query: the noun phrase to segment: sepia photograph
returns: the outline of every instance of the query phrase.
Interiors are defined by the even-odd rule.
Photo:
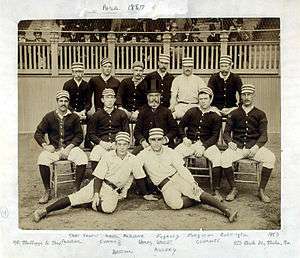
[[[281,97],[280,48],[281,20],[277,17],[196,18],[127,19],[80,19],[22,20],[18,22],[17,39],[18,141],[18,209],[19,229],[26,230],[281,230]]]

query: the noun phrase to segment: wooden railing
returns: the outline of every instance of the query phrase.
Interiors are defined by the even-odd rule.
[[[105,57],[110,57],[113,62],[113,73],[118,74],[131,74],[131,66],[134,61],[138,60],[144,63],[146,73],[157,69],[157,63],[159,54],[163,52],[169,54],[171,59],[170,66],[170,72],[176,74],[180,74],[182,69],[181,61],[183,57],[189,56],[194,58],[194,72],[197,74],[208,74],[214,72],[218,69],[218,62],[221,54],[228,54],[232,56],[233,60],[233,71],[238,73],[251,74],[279,74],[280,61],[279,63],[280,51],[279,42],[273,42],[269,41],[261,42],[228,42],[228,33],[224,32],[221,36],[221,42],[177,42],[171,43],[171,38],[170,34],[163,34],[163,42],[153,43],[117,43],[115,33],[110,33],[107,37],[107,43],[61,43],[55,38],[49,43],[37,43],[33,42],[19,43],[18,48],[18,74],[50,74],[55,77],[61,74],[71,74],[71,64],[75,61],[80,61],[85,64],[85,74],[94,74],[99,73],[101,59]]]

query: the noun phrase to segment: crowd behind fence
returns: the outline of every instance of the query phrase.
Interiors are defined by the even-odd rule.
[[[216,42],[204,42],[172,41],[172,33],[163,33],[161,42],[119,42],[118,37],[118,32],[111,32],[107,33],[105,42],[61,42],[57,33],[52,33],[50,42],[41,41],[23,42],[19,42],[18,47],[18,74],[44,74],[56,76],[63,74],[71,74],[71,66],[72,62],[79,61],[84,62],[86,74],[94,74],[99,73],[100,61],[103,57],[108,57],[112,59],[115,74],[127,74],[131,73],[131,64],[137,60],[144,62],[145,72],[156,70],[158,57],[160,53],[166,53],[170,55],[170,72],[176,74],[181,73],[181,61],[183,57],[192,57],[194,60],[194,69],[196,74],[200,74],[211,73],[218,69],[218,61],[221,54],[228,54],[232,56],[233,62],[233,71],[248,74],[279,74],[279,68],[280,46],[279,41],[229,41],[230,31],[220,31],[220,41]]]

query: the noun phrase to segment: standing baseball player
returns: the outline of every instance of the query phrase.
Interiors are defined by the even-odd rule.
[[[78,115],[80,119],[82,124],[88,124],[88,112],[91,108],[91,104],[89,88],[88,84],[83,78],[84,72],[84,68],[83,63],[79,62],[74,62],[72,65],[72,72],[73,78],[69,80],[64,83],[63,90],[69,91],[70,99],[69,107],[70,111]],[[86,133],[85,138],[84,145],[87,149],[92,147],[90,141],[88,140],[88,136]]]
[[[214,94],[214,98],[211,105],[216,107],[220,110],[223,115],[227,115],[233,110],[237,107],[237,99],[236,95],[238,94],[240,97],[242,83],[241,79],[238,75],[231,72],[232,62],[231,56],[226,55],[222,55],[219,62],[220,68],[220,72],[213,74],[210,78],[208,82],[208,87],[211,88]]]
[[[174,79],[172,84],[171,91],[170,110],[171,110],[175,119],[180,119],[185,114],[187,110],[193,107],[198,107],[198,96],[200,88],[207,86],[204,81],[200,77],[193,74],[193,70],[194,62],[193,58],[186,57],[182,59],[182,64],[183,74],[178,76]]]
[[[263,202],[270,203],[270,198],[265,193],[265,189],[275,163],[275,157],[273,153],[264,146],[267,141],[267,125],[268,123],[267,118],[264,112],[254,106],[255,86],[250,84],[244,84],[241,89],[241,94],[242,106],[233,111],[229,114],[224,133],[224,140],[228,145],[228,149],[222,153],[221,162],[228,182],[231,188],[231,192],[227,195],[226,200],[231,201],[235,199],[238,193],[234,180],[234,175],[232,167],[232,163],[240,159],[245,158],[253,159],[262,163],[261,179],[258,190],[258,196]]]
[[[47,203],[51,197],[50,194],[50,165],[54,162],[63,159],[69,160],[75,163],[76,167],[76,173],[75,186],[76,190],[79,190],[85,171],[88,160],[86,154],[78,147],[81,143],[83,139],[83,135],[81,126],[79,116],[71,112],[68,108],[70,98],[68,91],[62,90],[56,93],[57,106],[56,110],[50,112],[45,115],[36,130],[34,137],[38,144],[44,148],[38,158],[38,164],[45,191],[44,195],[40,198],[39,203]],[[45,139],[45,134],[48,134],[49,142],[48,144]]]
[[[117,206],[118,201],[127,197],[127,192],[131,185],[134,176],[136,182],[140,185],[140,189],[144,189],[144,174],[137,170],[132,170],[136,163],[135,156],[128,152],[130,137],[127,132],[119,132],[116,137],[116,150],[105,153],[105,154],[99,163],[96,169],[93,173],[94,177],[89,184],[84,187],[77,192],[63,198],[44,208],[39,209],[35,211],[33,217],[35,222],[38,222],[48,214],[54,211],[60,210],[70,206],[76,206],[82,204],[91,203],[92,209],[96,211],[101,211],[105,213],[113,213]],[[151,195],[147,195],[145,189],[143,194],[144,199],[149,200],[158,200]]]
[[[167,205],[172,209],[179,209],[192,206],[196,203],[200,203],[207,204],[220,210],[228,219],[231,223],[237,219],[237,211],[233,211],[223,204],[210,194],[203,191],[198,185],[189,171],[184,165],[183,159],[178,154],[175,150],[163,145],[164,134],[162,128],[152,128],[149,133],[149,138],[150,148],[146,148],[137,155],[137,164],[135,169],[140,170],[140,174],[144,172],[143,168],[152,181],[160,190]]]
[[[170,63],[170,56],[166,54],[160,54],[159,56],[158,65],[158,69],[155,71],[147,75],[145,78],[146,81],[150,81],[154,79],[158,81],[158,89],[161,95],[161,101],[160,99],[161,105],[162,105],[168,108],[170,107],[171,89],[172,83],[174,79],[174,76],[169,73],[168,72],[169,65]]]
[[[211,89],[207,87],[200,88],[199,99],[199,107],[193,107],[187,111],[180,121],[179,126],[180,135],[183,140],[181,144],[177,146],[175,150],[184,158],[193,155],[199,157],[203,156],[212,162],[212,186],[215,196],[219,201],[223,201],[223,199],[219,192],[220,186],[222,168],[221,170],[221,153],[216,144],[217,144],[221,128],[222,122],[221,116],[213,110],[210,105],[213,99],[213,93]]]
[[[90,98],[91,100],[93,93],[94,95],[94,101],[95,111],[100,110],[98,109],[103,108],[103,103],[101,100],[102,95],[102,91],[106,88],[110,88],[114,90],[115,94],[117,93],[119,86],[120,82],[114,77],[112,75],[112,61],[108,58],[103,58],[101,61],[101,74],[97,76],[91,78],[88,83],[89,85],[90,94]]]
[[[115,149],[115,138],[117,133],[121,131],[129,132],[129,122],[126,113],[122,110],[115,108],[115,103],[116,99],[114,90],[110,88],[105,88],[102,93],[102,97],[101,100],[104,104],[104,108],[99,110],[93,114],[90,120],[89,125],[89,136],[92,142],[95,144],[91,152],[90,157],[93,172],[99,161],[105,152]]]
[[[130,121],[135,122],[139,113],[140,109],[147,103],[146,92],[146,82],[143,77],[144,67],[143,63],[139,61],[135,61],[132,66],[132,70],[133,76],[126,78],[121,81],[117,96],[117,100],[116,102],[117,106],[125,112],[130,120]]]

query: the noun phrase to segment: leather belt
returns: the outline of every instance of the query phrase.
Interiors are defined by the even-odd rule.
[[[106,179],[103,180],[103,181],[112,188],[112,189],[118,191],[116,192],[120,194],[121,193],[121,189],[119,188],[114,184]]]
[[[159,188],[160,192],[166,183],[167,184],[170,180],[177,172],[176,172],[172,175],[167,177],[160,182],[157,186]]]

